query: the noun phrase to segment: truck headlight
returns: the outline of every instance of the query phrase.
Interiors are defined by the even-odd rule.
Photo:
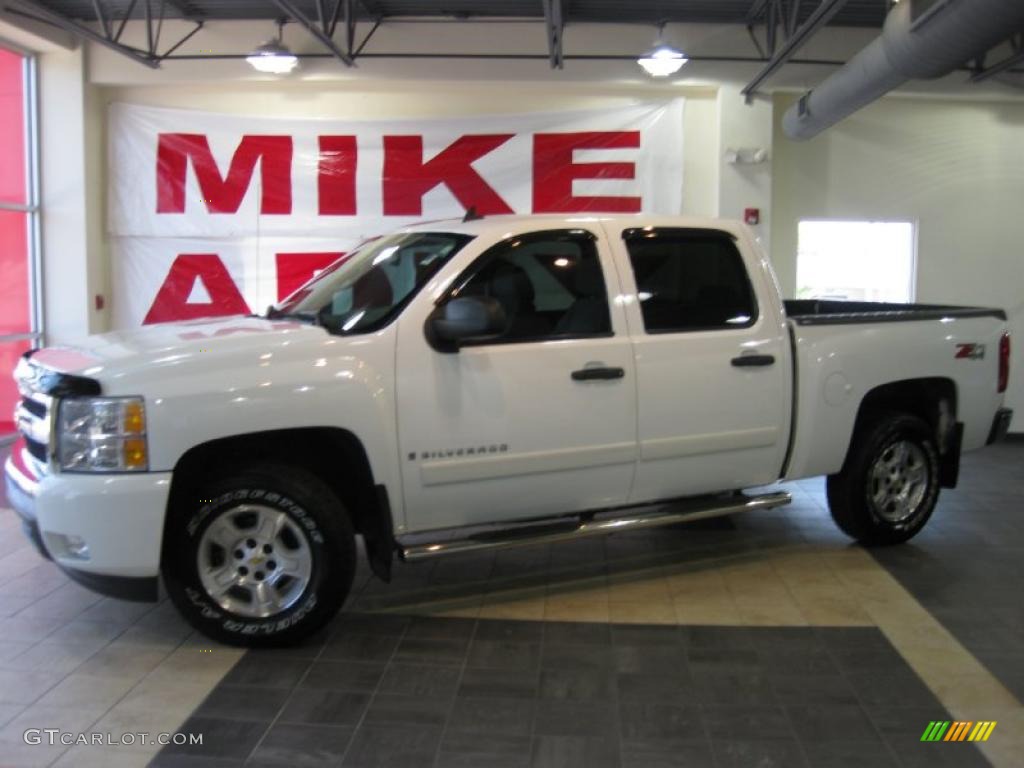
[[[148,457],[144,400],[139,397],[100,398],[73,398],[60,401],[57,425],[57,459],[62,470],[73,472],[108,472],[147,471]]]

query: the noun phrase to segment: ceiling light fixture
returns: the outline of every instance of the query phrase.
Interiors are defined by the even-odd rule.
[[[650,77],[666,77],[676,73],[687,63],[688,59],[683,52],[665,43],[663,37],[665,22],[658,24],[658,34],[654,48],[638,58],[637,63]]]
[[[286,20],[279,20],[277,37],[257,47],[245,60],[256,70],[264,73],[281,75],[290,73],[298,64],[298,59],[283,42],[283,27]]]

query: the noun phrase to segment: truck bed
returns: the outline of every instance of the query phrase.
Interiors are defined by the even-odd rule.
[[[895,303],[852,301],[810,299],[806,300],[785,300],[784,304],[787,316],[799,325],[830,325],[927,320],[949,317],[965,318],[990,316],[1005,321],[1006,315],[1004,310],[994,308],[908,303]]]

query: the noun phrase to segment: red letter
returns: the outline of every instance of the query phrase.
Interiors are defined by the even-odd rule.
[[[319,149],[320,155],[318,173],[319,215],[355,215],[357,211],[356,204],[356,177],[357,151],[356,136],[319,136]]]
[[[577,197],[573,195],[573,180],[578,179],[635,179],[635,164],[631,162],[610,162],[574,163],[573,152],[580,149],[640,148],[640,131],[623,131],[619,132],[586,132],[555,134],[536,134],[534,139],[533,182],[533,213],[578,213],[582,212],[635,213],[641,211],[641,197],[593,196]]]
[[[277,274],[277,300],[282,301],[293,293],[314,277],[317,273],[344,256],[343,252],[314,252],[300,253],[279,253],[275,255]]]
[[[385,215],[422,215],[422,196],[443,182],[465,208],[474,206],[481,215],[510,213],[514,212],[494,189],[472,168],[472,163],[508,141],[514,134],[463,136],[424,164],[423,159],[423,140],[421,136],[384,136],[383,209]]]
[[[291,190],[292,140],[290,136],[244,136],[233,155],[226,178],[222,178],[204,134],[159,134],[157,165],[157,213],[183,213],[185,209],[185,184],[187,163],[190,158],[203,199],[210,213],[236,213],[251,182],[256,162],[260,160],[261,214],[290,214],[292,209]]]
[[[215,254],[181,254],[173,262],[167,276],[143,322],[144,325],[165,322],[242,314],[248,314],[250,310],[219,256]],[[210,298],[209,302],[189,303],[188,299],[197,281],[201,280]]]

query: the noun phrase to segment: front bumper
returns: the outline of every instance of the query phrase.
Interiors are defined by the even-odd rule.
[[[987,440],[986,444],[991,444],[1003,440],[1007,434],[1012,421],[1013,413],[1012,409],[1006,408],[1000,408],[996,413]]]
[[[80,474],[55,474],[36,477],[24,455],[24,444],[19,442],[14,447],[5,467],[5,481],[8,500],[22,520],[26,534],[43,555],[51,559],[74,580],[95,591],[124,599],[156,601],[164,519],[171,478],[170,473],[88,475]],[[84,554],[68,544],[73,541],[85,543],[87,550]]]

